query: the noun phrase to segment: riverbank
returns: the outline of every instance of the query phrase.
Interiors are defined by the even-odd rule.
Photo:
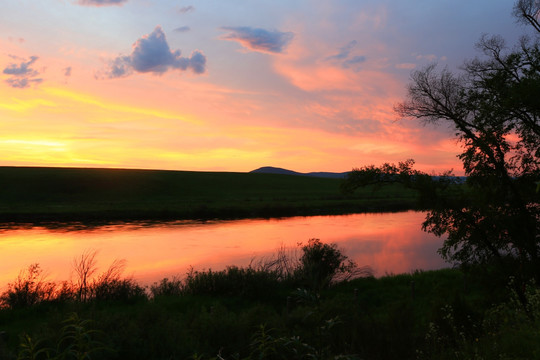
[[[395,211],[417,209],[416,193],[398,185],[385,187],[376,191],[371,187],[361,189],[352,195],[343,195],[340,190],[341,179],[273,174],[216,172],[162,171],[154,170],[55,168],[17,167],[0,167],[0,222],[27,222],[72,221],[88,222],[111,221],[201,219],[227,219],[346,214],[362,212]]]
[[[298,290],[296,281],[274,279],[269,273],[231,267],[227,271],[195,273],[189,286],[179,280],[164,280],[150,288],[151,298],[132,281],[121,281],[101,289],[101,298],[82,302],[61,298],[26,307],[0,310],[0,359],[34,358],[35,352],[57,354],[69,351],[74,355],[85,353],[93,359],[307,359],[377,359],[534,358],[540,349],[537,339],[538,324],[530,321],[509,292],[501,290],[482,276],[450,269],[389,276],[378,279],[365,277],[338,283],[321,291],[304,288]]]

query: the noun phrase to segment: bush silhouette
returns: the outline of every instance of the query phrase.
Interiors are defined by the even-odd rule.
[[[297,275],[300,281],[311,290],[318,291],[328,287],[333,282],[344,281],[354,276],[365,275],[369,275],[371,272],[369,268],[358,268],[355,262],[349,259],[338,249],[336,244],[324,244],[318,239],[310,239],[307,245],[302,247],[302,254],[299,260],[299,265],[297,269]]]
[[[22,270],[15,281],[12,283],[8,284],[8,290],[3,293],[0,297],[0,304],[4,307],[17,308],[21,308],[35,305],[44,301],[52,300],[54,298],[56,286],[53,282],[46,281],[43,271],[37,263],[30,265],[26,270]]]

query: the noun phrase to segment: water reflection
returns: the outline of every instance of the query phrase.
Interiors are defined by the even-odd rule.
[[[425,214],[416,212],[404,212],[331,216],[299,217],[280,219],[259,219],[224,221],[184,221],[153,224],[146,223],[112,224],[90,227],[79,224],[58,227],[29,225],[25,227],[4,226],[0,232],[0,288],[15,278],[21,269],[32,263],[39,263],[48,273],[49,279],[57,281],[69,279],[74,258],[89,250],[98,250],[98,266],[103,271],[116,259],[127,260],[126,274],[145,284],[176,275],[182,276],[191,265],[196,269],[221,269],[228,265],[246,266],[255,259],[271,256],[281,246],[297,248],[298,243],[305,243],[312,238],[318,238],[327,243],[336,243],[346,254],[360,265],[368,265],[373,268],[376,276],[406,272],[417,269],[434,269],[446,266],[436,252],[442,243],[441,239],[421,231],[420,226]]]

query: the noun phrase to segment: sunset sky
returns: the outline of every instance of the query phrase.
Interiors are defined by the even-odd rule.
[[[511,16],[512,0],[281,0],[3,0],[0,17],[0,166],[66,166],[225,171],[249,171],[262,166],[276,166],[298,171],[345,171],[364,165],[415,159],[419,169],[432,173],[453,168],[456,174],[462,174],[457,144],[449,127],[425,127],[415,120],[399,120],[392,107],[405,97],[410,72],[435,61],[454,70],[466,59],[479,55],[473,46],[483,33],[503,35],[511,45],[525,31]]]

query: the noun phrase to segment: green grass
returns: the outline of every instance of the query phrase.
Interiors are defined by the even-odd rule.
[[[447,269],[373,278],[352,263],[333,245],[314,240],[301,248],[302,256],[291,256],[280,250],[271,260],[244,268],[230,266],[221,271],[192,271],[183,279],[162,280],[145,290],[132,280],[123,278],[113,265],[101,275],[96,273],[84,283],[77,280],[54,284],[41,277],[42,269],[33,265],[0,295],[0,359],[322,359],[520,359],[537,358],[540,354],[540,288],[532,283],[526,286],[527,309],[522,306],[504,278],[486,274],[489,268]],[[74,266],[96,270],[93,255]],[[350,279],[347,274],[365,276]],[[82,285],[87,296],[80,297]],[[313,274],[327,274],[320,278]],[[493,283],[499,284],[494,292]]]
[[[372,188],[364,188],[349,196],[343,195],[339,188],[341,180],[287,175],[220,172],[203,172],[108,169],[0,167],[0,221],[78,220],[147,220],[271,217],[306,215],[339,214],[367,211],[401,210],[415,208],[417,194],[396,184],[374,192]]]
[[[219,353],[224,359],[264,358],[269,359],[330,359],[338,355],[356,355],[355,359],[417,359],[419,350],[425,359],[446,359],[491,358],[496,355],[509,360],[515,352],[525,359],[539,351],[538,338],[539,323],[527,320],[517,305],[508,300],[508,292],[500,291],[497,297],[489,296],[480,279],[468,278],[459,270],[446,269],[374,278],[360,278],[336,284],[314,296],[310,291],[299,293],[294,282],[280,281],[263,291],[233,293],[225,288],[212,293],[193,291],[162,295],[130,301],[106,301],[43,303],[27,308],[0,310],[0,331],[4,331],[4,340],[0,341],[0,359],[11,359],[24,348],[21,334],[28,334],[31,341],[43,341],[54,348],[63,336],[66,319],[72,318],[74,313],[87,324],[80,331],[90,336],[84,340],[95,345],[92,359],[189,359],[196,354],[202,359],[215,359]],[[238,286],[238,272],[224,273],[218,275],[222,281],[230,281],[231,285]],[[261,281],[244,272],[246,281]],[[511,343],[516,341],[521,345],[517,350]],[[414,295],[411,286],[413,281],[415,286]]]

